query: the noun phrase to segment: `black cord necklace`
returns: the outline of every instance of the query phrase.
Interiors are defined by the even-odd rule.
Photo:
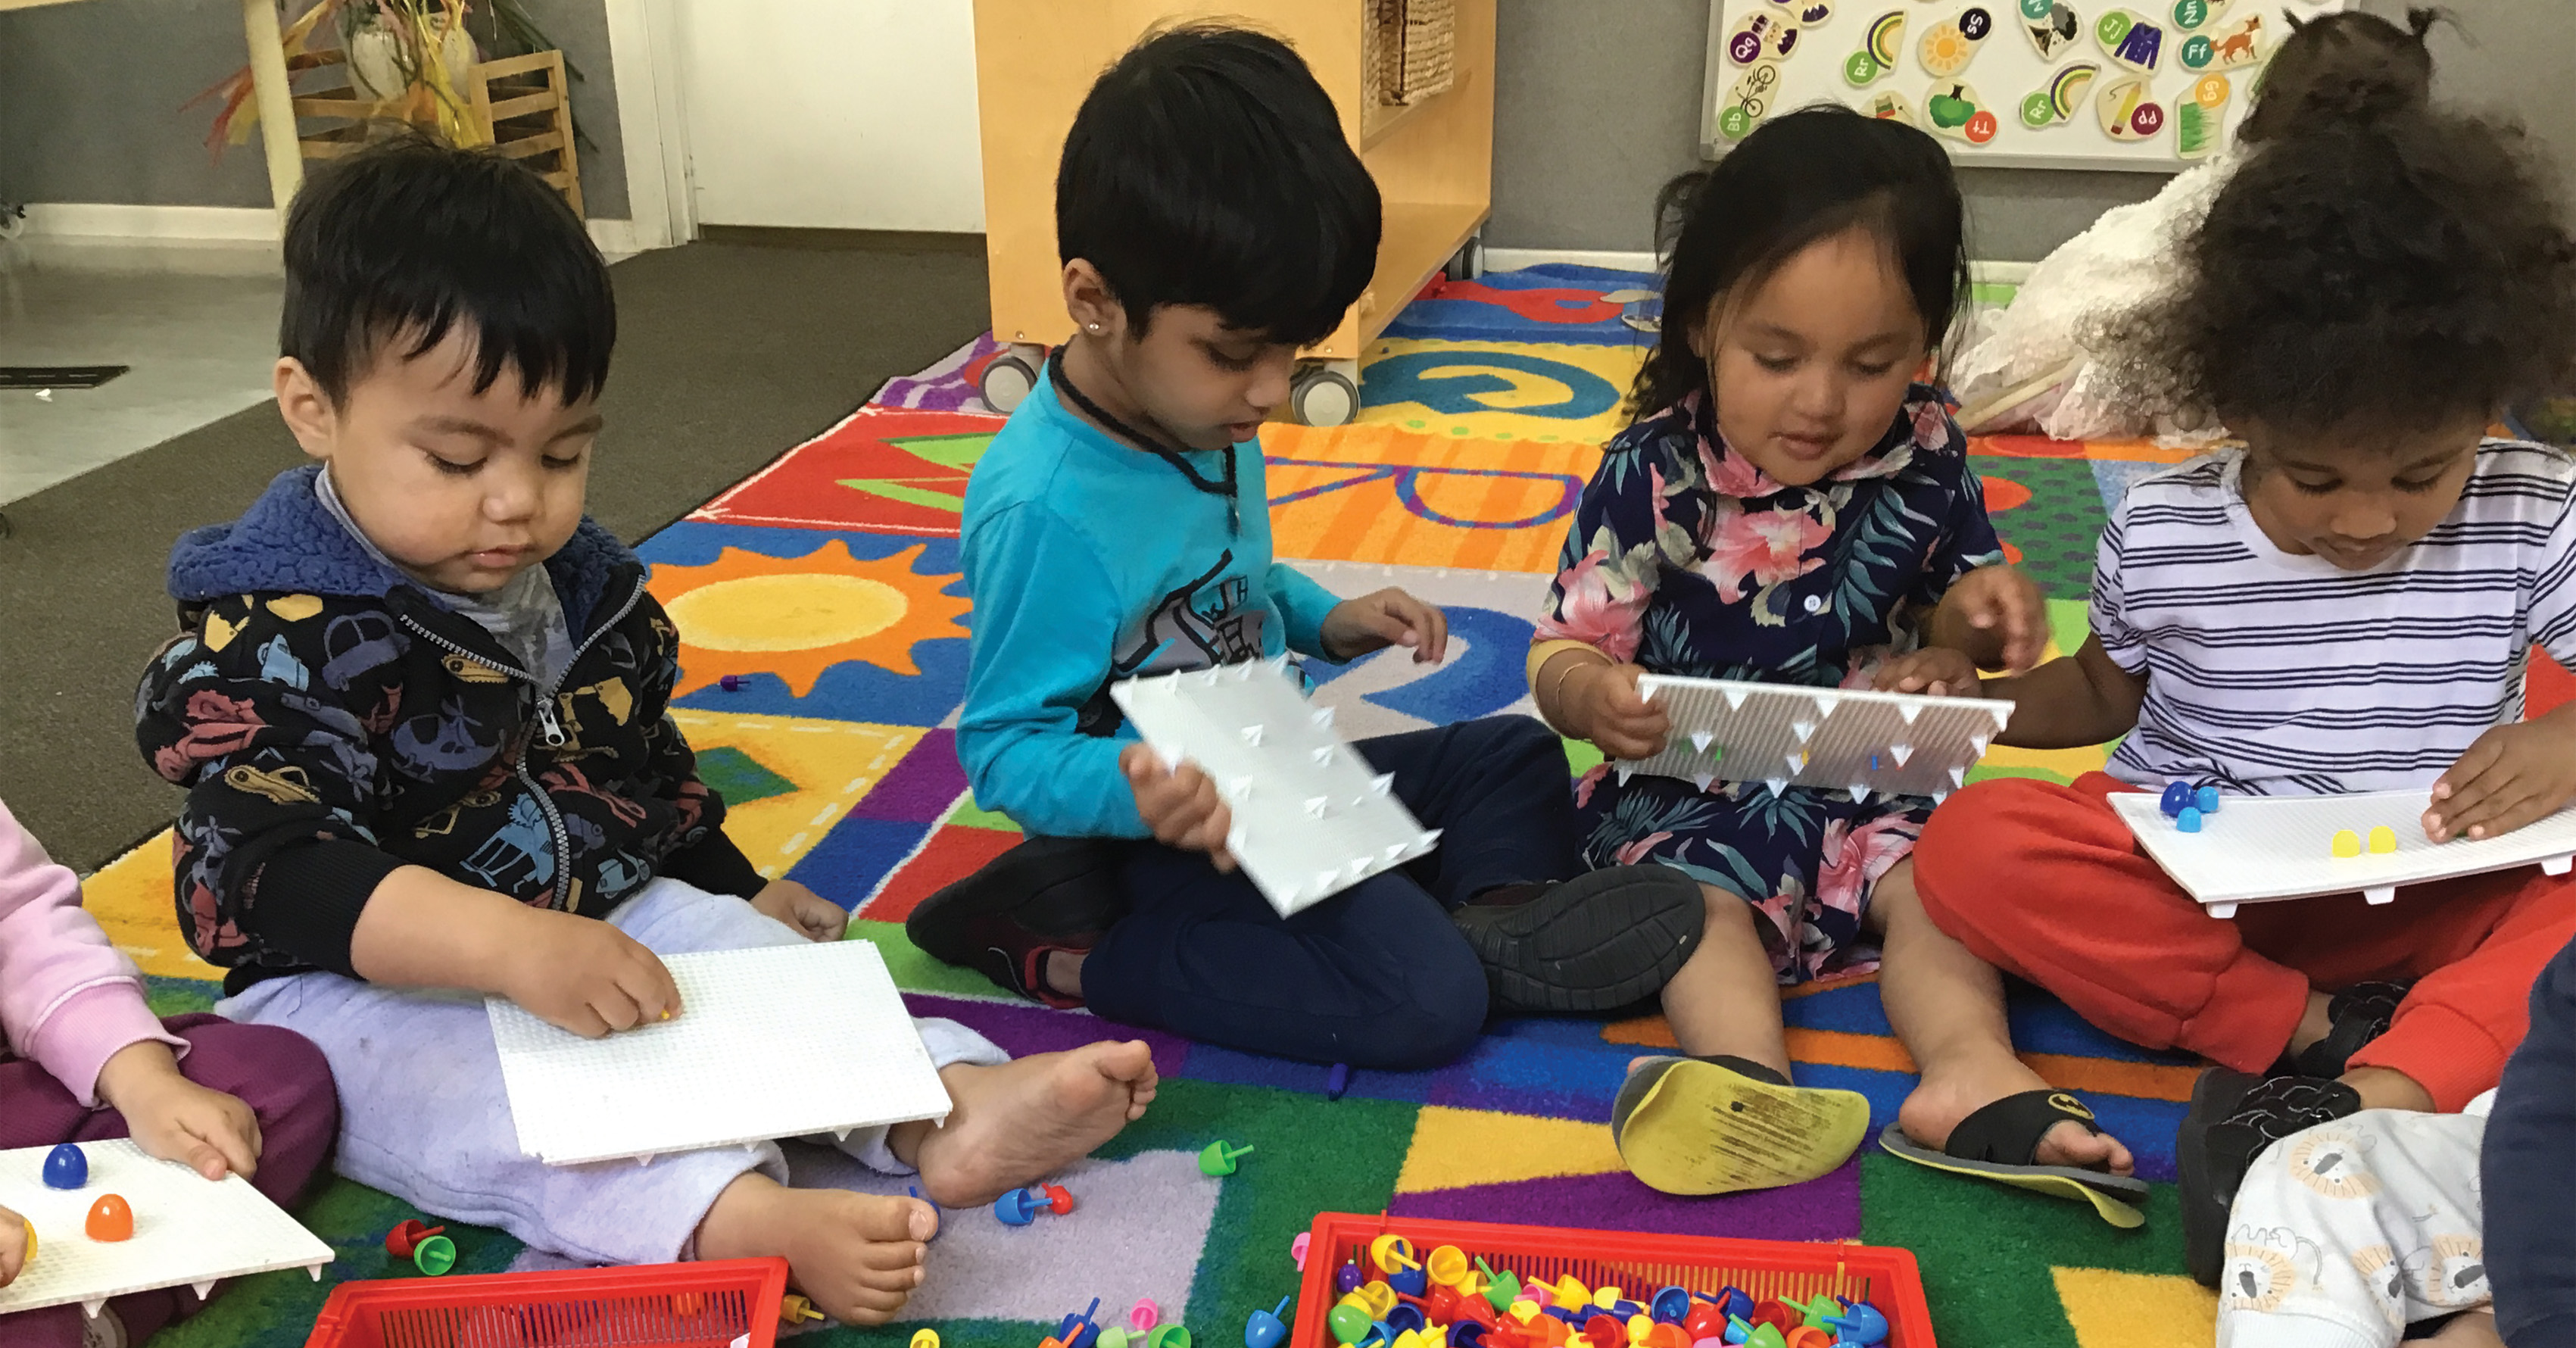
[[[1229,534],[1239,531],[1238,470],[1236,457],[1231,445],[1225,451],[1222,478],[1211,481],[1190,463],[1182,451],[1168,446],[1106,411],[1068,379],[1064,366],[1064,347],[1060,346],[1050,353],[1048,364],[1050,382],[1096,422],[1137,447],[1153,454],[1179,472],[1197,491],[1222,497],[1227,505]]]

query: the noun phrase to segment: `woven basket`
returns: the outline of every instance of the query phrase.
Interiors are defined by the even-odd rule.
[[[1455,17],[1453,0],[1363,0],[1368,6],[1367,45],[1364,60],[1372,102],[1382,106],[1398,106],[1422,100],[1448,90],[1454,80]]]

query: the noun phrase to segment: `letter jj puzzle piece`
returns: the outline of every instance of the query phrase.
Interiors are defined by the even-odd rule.
[[[2567,874],[2576,855],[2576,806],[2496,838],[2433,843],[2425,837],[2420,819],[2430,800],[2420,791],[2301,797],[2226,796],[2222,809],[2202,815],[2198,831],[2182,832],[2162,811],[2154,792],[2121,792],[2109,800],[2149,855],[2214,917],[2231,917],[2242,904],[2361,891],[2370,904],[2390,903],[2401,886],[2538,864],[2549,875]]]
[[[1712,781],[1762,782],[1776,793],[1789,785],[1845,789],[1858,800],[1872,793],[1942,798],[1963,784],[1965,775],[2012,714],[2010,702],[1648,675],[1639,679],[1640,694],[1666,710],[1673,732],[1664,752],[1650,759],[1618,764],[1622,777],[1637,771],[1691,780],[1705,790]]]
[[[522,1153],[558,1165],[661,1154],[852,1130],[947,1115],[952,1104],[874,943],[853,940],[668,956],[664,961],[681,993],[681,1015],[592,1041],[553,1026],[503,998],[488,999],[486,1005]]]
[[[1194,763],[1212,779],[1234,818],[1227,849],[1282,916],[1292,915],[1368,878],[1426,855],[1437,845],[1438,832],[1425,830],[1392,791],[1392,776],[1376,774],[1332,729],[1332,711],[1309,703],[1281,659],[1114,683],[1111,696],[1167,764]]]
[[[211,1182],[182,1165],[153,1159],[127,1138],[78,1144],[86,1155],[88,1177],[83,1188],[52,1188],[42,1178],[50,1147],[0,1150],[0,1206],[22,1214],[38,1237],[36,1252],[15,1281],[0,1290],[0,1315],[77,1302],[92,1316],[112,1296],[184,1285],[205,1296],[218,1280],[280,1269],[304,1267],[316,1280],[335,1253],[239,1175]],[[89,1213],[103,1195],[117,1195],[131,1211],[131,1235],[111,1242],[94,1238],[87,1231]]]

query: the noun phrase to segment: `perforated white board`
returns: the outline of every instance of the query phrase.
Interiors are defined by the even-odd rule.
[[[51,1190],[42,1181],[42,1165],[51,1146],[0,1151],[0,1205],[22,1214],[37,1232],[37,1256],[0,1295],[0,1314],[80,1302],[89,1312],[115,1295],[185,1285],[203,1292],[218,1280],[286,1268],[306,1268],[316,1279],[334,1252],[238,1174],[210,1182],[183,1165],[151,1158],[129,1139],[79,1143],[88,1160],[88,1183],[78,1190]],[[123,1242],[96,1242],[86,1234],[87,1213],[100,1197],[113,1192],[126,1200],[134,1216],[134,1236]]]
[[[2430,803],[2427,793],[2403,792],[2301,797],[2226,796],[2217,812],[2204,816],[2199,833],[2184,833],[2161,811],[2157,792],[2113,793],[2110,802],[2150,856],[2182,887],[2218,917],[2232,916],[2236,905],[2361,891],[2373,903],[2390,902],[2399,886],[2539,864],[2550,874],[2565,874],[2576,851],[2576,806],[2497,838],[2432,843],[2425,837],[2420,819]],[[2372,827],[2390,827],[2398,844],[2395,852],[2338,859],[2331,854],[2333,833],[2349,829],[2366,844]]]
[[[631,1158],[946,1117],[953,1106],[874,943],[854,940],[667,957],[684,1009],[674,1019],[592,1041],[555,1027],[503,998],[488,999],[487,1007],[522,1153],[556,1165]]]
[[[1691,780],[1705,789],[1711,781],[1760,782],[1778,788],[1793,785],[1940,799],[1963,784],[1964,776],[2012,714],[2010,702],[1650,675],[1639,677],[1639,692],[1666,712],[1673,731],[1664,752],[1648,759],[1620,762],[1619,769]]]
[[[1141,735],[1168,763],[1193,762],[1211,777],[1234,818],[1227,846],[1254,884],[1283,916],[1291,915],[1384,871],[1426,855],[1437,847],[1438,831],[1426,831],[1391,791],[1392,776],[1376,774],[1332,729],[1332,711],[1309,703],[1282,658],[1113,684],[1111,694]]]

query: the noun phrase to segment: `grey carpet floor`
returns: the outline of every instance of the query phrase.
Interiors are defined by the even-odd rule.
[[[980,254],[754,247],[703,242],[634,257],[614,266],[621,334],[603,410],[606,423],[590,485],[590,513],[630,542],[653,532],[855,408],[886,379],[918,370],[984,329],[988,320],[985,270]],[[270,404],[261,404],[7,506],[13,533],[0,541],[0,799],[58,859],[86,873],[170,822],[180,795],[147,769],[133,745],[131,695],[144,660],[176,627],[162,581],[169,547],[184,530],[237,517],[277,472],[304,461]]]

